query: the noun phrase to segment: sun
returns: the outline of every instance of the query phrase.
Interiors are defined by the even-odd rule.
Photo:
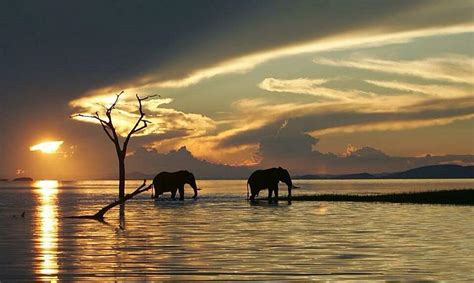
[[[57,151],[63,143],[63,141],[47,141],[49,142],[45,142],[34,145],[30,147],[30,151],[40,151],[44,153],[49,154],[56,153]]]

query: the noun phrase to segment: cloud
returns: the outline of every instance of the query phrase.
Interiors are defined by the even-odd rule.
[[[459,120],[469,119],[473,117],[474,109],[474,100],[470,97],[454,99],[408,99],[389,98],[381,97],[354,103],[299,103],[285,104],[284,111],[280,111],[281,105],[273,105],[269,102],[265,103],[264,101],[254,102],[257,107],[247,108],[242,116],[252,120],[255,115],[261,115],[259,125],[253,128],[234,132],[222,137],[219,143],[222,147],[257,143],[262,136],[275,135],[279,130],[283,122],[287,121],[286,131],[290,126],[292,131],[299,133],[309,133],[313,136],[318,136],[342,132],[347,133],[359,131],[392,131],[447,124]]]
[[[281,79],[270,77],[265,79],[259,84],[260,88],[270,92],[275,92],[310,95],[320,100],[308,103],[300,101],[296,98],[290,103],[276,103],[267,98],[259,99],[240,99],[232,105],[234,111],[222,120],[214,120],[202,114],[192,113],[185,113],[176,109],[161,107],[149,111],[153,123],[143,135],[159,135],[166,136],[167,132],[181,133],[169,138],[150,142],[145,146],[165,152],[185,145],[198,157],[228,164],[254,164],[259,162],[259,157],[252,154],[258,147],[257,141],[250,137],[255,133],[277,132],[286,121],[304,120],[304,116],[310,116],[337,113],[391,113],[415,103],[421,103],[423,99],[415,99],[410,95],[397,93],[396,96],[380,96],[373,93],[356,89],[342,90],[325,86],[329,79],[311,78]],[[166,88],[184,88],[221,75],[246,73],[262,63],[272,60],[301,54],[384,46],[392,44],[406,43],[419,38],[474,32],[474,26],[459,5],[447,5],[442,2],[432,4],[407,2],[405,7],[398,9],[387,9],[386,13],[377,13],[373,16],[378,19],[378,25],[369,24],[367,17],[361,17],[358,25],[353,19],[344,25],[340,22],[334,24],[333,20],[322,20],[322,25],[310,36],[306,35],[298,40],[284,40],[272,45],[265,43],[259,46],[259,37],[254,37],[255,43],[244,52],[228,53],[223,58],[219,52],[207,62],[187,60],[191,55],[183,57],[178,65],[182,67],[179,71],[173,70],[177,65],[160,65],[160,72],[151,70],[132,80],[89,91],[86,96],[70,103],[91,113],[92,108],[91,101],[111,99],[116,91],[123,89],[128,93],[151,93]],[[340,125],[334,125],[328,120],[329,126],[307,127],[306,132],[327,130],[332,127],[344,130],[342,126],[353,126],[344,117]],[[121,113],[126,119],[119,122],[123,133],[136,117],[131,108]],[[448,10],[454,12],[440,21],[433,21],[433,15],[446,14]],[[283,31],[277,32],[278,23],[274,23],[267,32],[281,35]],[[402,25],[390,17],[395,16],[410,19]],[[157,105],[168,105],[172,100],[156,100]],[[415,22],[409,10],[418,10],[418,17]],[[173,71],[168,74],[161,71],[167,68]],[[131,100],[127,100],[128,106],[133,105]],[[229,37],[230,42],[235,42],[235,38]],[[383,10],[387,7],[373,6]],[[267,40],[277,40],[278,36]],[[306,30],[302,30],[300,34],[305,34]],[[208,48],[204,54],[210,54]],[[246,35],[239,34],[240,39]],[[316,19],[312,14],[309,18]]]
[[[372,173],[393,172],[400,171],[422,166],[441,164],[456,164],[465,165],[474,163],[474,155],[428,155],[417,157],[409,157],[391,156],[378,149],[366,146],[359,147],[352,147],[349,154],[342,156],[331,153],[323,153],[314,149],[319,140],[306,134],[284,133],[280,136],[264,137],[260,143],[258,148],[261,161],[257,166],[231,166],[213,163],[196,157],[186,146],[166,153],[159,153],[154,150],[139,149],[131,156],[127,158],[129,173],[129,177],[141,178],[146,177],[150,178],[162,171],[174,171],[186,169],[194,173],[198,179],[215,178],[247,178],[255,169],[279,166],[287,168],[293,175],[310,174],[342,174],[366,172]]]
[[[474,25],[470,24],[466,24],[437,28],[415,29],[414,30],[398,32],[389,32],[378,30],[365,30],[349,33],[343,33],[300,44],[275,49],[248,55],[223,62],[211,67],[195,71],[184,78],[175,80],[171,80],[143,85],[143,87],[170,88],[168,87],[185,87],[219,75],[234,73],[245,73],[262,63],[273,59],[307,53],[311,53],[369,47],[377,47],[399,43],[405,43],[418,38],[474,32]],[[431,62],[435,64],[445,62]],[[428,68],[430,62],[427,62]],[[452,79],[456,78],[448,76]]]
[[[203,135],[215,129],[215,122],[210,118],[200,114],[186,113],[174,109],[161,107],[160,106],[171,103],[173,99],[167,98],[152,98],[143,102],[143,109],[146,114],[145,118],[151,122],[144,130],[136,134],[137,136],[156,135],[163,135],[170,132],[182,132],[181,136],[185,136],[190,137]],[[135,98],[131,99],[131,96],[123,95],[117,104],[117,106],[112,113],[112,119],[118,134],[122,136],[126,136],[133,126],[139,117],[138,110],[138,104]],[[70,106],[76,109],[78,113],[94,113],[99,112],[105,117],[104,110],[113,103],[115,98],[105,95],[93,97],[76,99],[70,102]],[[73,116],[74,119],[81,121],[93,123],[99,123],[94,119],[77,116]]]
[[[361,96],[368,94],[361,91],[341,91],[321,86],[321,85],[329,81],[325,79],[316,79],[302,78],[286,80],[271,78],[266,78],[260,83],[259,83],[258,87],[264,90],[272,92],[281,92],[288,93],[305,94],[312,95],[317,97],[324,98],[332,100],[351,100]]]
[[[423,166],[441,164],[450,164],[454,163],[462,165],[468,165],[474,163],[474,155],[428,155],[420,157],[409,157],[391,156],[376,148],[365,146],[358,148],[348,145],[349,150],[345,155],[341,156],[331,153],[323,153],[317,150],[311,149],[316,145],[319,140],[305,134],[295,134],[292,138],[288,137],[281,139],[274,137],[274,140],[279,142],[268,142],[267,138],[262,139],[259,145],[259,151],[262,156],[262,160],[259,166],[268,167],[277,165],[287,168],[293,175],[314,174],[340,174],[359,173],[366,172],[373,173],[394,172],[401,171]],[[297,148],[295,151],[288,151],[288,146],[293,150]]]
[[[444,27],[418,29],[414,29],[407,31],[395,31],[376,29],[367,29],[340,33],[297,44],[285,46],[254,53],[231,59],[218,63],[212,66],[196,70],[181,78],[175,79],[165,80],[152,74],[142,77],[134,82],[128,84],[128,86],[111,86],[89,92],[90,95],[111,95],[119,89],[124,89],[128,92],[137,92],[142,93],[151,89],[155,90],[165,88],[183,88],[200,82],[205,79],[209,79],[221,75],[236,73],[245,73],[253,69],[258,65],[273,59],[297,55],[301,54],[369,47],[378,47],[398,43],[405,43],[418,38],[474,32],[474,25],[470,24],[463,24]],[[317,62],[324,64],[335,64],[334,62],[325,60]]]
[[[366,28],[351,31],[343,30],[300,43],[284,45],[257,52],[252,52],[245,55],[224,60],[213,65],[201,68],[191,71],[187,74],[175,79],[165,79],[159,74],[150,73],[124,85],[123,84],[113,85],[88,92],[88,96],[105,95],[111,95],[119,90],[124,89],[126,92],[139,93],[166,88],[181,88],[196,84],[203,80],[226,74],[241,74],[246,73],[262,63],[275,59],[308,53],[318,53],[328,51],[342,50],[371,47],[378,47],[398,43],[406,43],[416,39],[434,36],[440,36],[474,32],[474,25],[469,21],[462,24],[455,24],[442,27],[428,27],[420,28],[412,27],[408,30],[407,27],[399,28],[392,26],[381,28]],[[317,63],[330,64],[335,64],[335,62],[323,60]]]
[[[412,105],[421,105],[427,97],[414,97],[408,90],[409,85],[401,86],[389,85],[398,92],[385,95],[358,89],[339,89],[326,86],[331,79],[323,78],[306,78],[284,79],[269,77],[259,83],[258,87],[269,92],[311,95],[316,99],[312,102],[300,100],[296,97],[293,101],[285,103],[277,103],[266,97],[255,99],[240,99],[232,104],[233,112],[221,120],[214,120],[202,114],[188,113],[165,107],[172,99],[157,99],[154,103],[160,107],[147,109],[153,124],[142,134],[167,136],[170,131],[176,134],[164,139],[148,142],[145,147],[165,152],[186,145],[198,158],[207,158],[213,162],[229,164],[256,164],[261,161],[258,152],[258,135],[267,136],[284,130],[283,124],[302,122],[305,126],[301,126],[300,133],[315,136],[339,132],[349,132],[360,125],[362,130],[397,130],[403,125],[417,127],[452,122],[454,117],[409,118],[410,114],[403,114],[400,120],[395,119],[397,111],[406,112],[416,112],[415,108],[408,111]],[[124,89],[128,93],[151,93],[164,88],[183,88],[222,75],[248,72],[257,66],[270,60],[301,54],[382,46],[400,43],[406,43],[419,38],[474,32],[474,26],[470,21],[454,20],[444,24],[429,22],[398,26],[388,20],[375,28],[370,25],[365,25],[333,31],[300,41],[272,46],[239,55],[208,65],[204,64],[190,71],[176,73],[174,77],[151,71],[136,79],[123,83],[89,91],[86,96],[70,103],[74,106],[92,113],[98,101],[109,101],[117,89]],[[122,114],[124,121],[118,121],[120,132],[124,134],[136,116],[131,99],[128,99]],[[429,64],[421,65],[420,69],[427,70],[437,64],[447,67],[455,59],[448,62],[432,60]],[[388,87],[389,83],[367,79],[367,83],[381,87]],[[334,118],[337,120],[326,119],[324,115]],[[444,13],[442,8],[435,13]],[[456,119],[461,119],[465,116],[460,115]],[[463,68],[452,67],[459,71]],[[435,9],[426,13],[434,13]],[[381,64],[386,62],[370,62]],[[313,117],[317,122],[310,121]]]
[[[362,124],[357,124],[328,128],[327,129],[315,130],[310,132],[311,135],[319,135],[319,136],[337,133],[353,133],[357,132],[380,131],[396,131],[413,129],[417,128],[433,126],[446,125],[452,123],[456,121],[467,120],[474,118],[474,114],[468,114],[451,117],[443,118],[429,118],[406,120],[400,119],[396,119],[384,121],[379,121],[369,122]]]
[[[389,60],[366,57],[343,60],[338,60],[322,58],[314,59],[314,63],[330,66],[355,68],[387,73],[411,76],[432,80],[437,80],[450,82],[474,84],[473,72],[474,64],[474,58],[460,55],[447,55],[443,57],[412,60]]]
[[[388,157],[388,155],[384,153],[380,150],[370,147],[363,147],[358,149],[353,147],[349,154],[346,154],[346,157],[355,157],[370,158],[374,158],[374,159],[378,158],[383,159]]]
[[[181,170],[188,170],[194,173],[198,179],[207,178],[229,179],[242,178],[247,178],[253,169],[252,167],[238,166],[232,166],[217,164],[200,159],[194,156],[187,148],[183,146],[176,150],[172,150],[166,154],[159,153],[154,150],[147,150],[143,148],[138,149],[133,155],[127,158],[128,165],[132,170],[147,174],[151,177],[162,171],[166,171],[171,172]]]
[[[416,84],[397,81],[366,80],[364,81],[368,83],[377,86],[385,88],[398,90],[406,92],[412,92],[429,95],[429,96],[441,98],[453,98],[471,96],[473,95],[472,90],[472,86],[467,87],[462,85],[449,85],[427,84]]]

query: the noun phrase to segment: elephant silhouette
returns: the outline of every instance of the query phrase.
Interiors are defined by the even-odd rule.
[[[198,194],[197,191],[199,190],[197,187],[194,175],[190,172],[185,170],[174,172],[161,172],[155,176],[153,180],[154,194],[154,198],[158,198],[162,194],[165,192],[171,192],[171,196],[174,200],[177,191],[179,191],[180,200],[184,200],[184,188],[185,184],[189,184],[193,188],[194,192],[193,198],[196,198]]]
[[[291,192],[293,188],[299,188],[293,185],[289,172],[285,169],[281,167],[276,168],[271,168],[263,170],[258,170],[252,173],[248,179],[247,186],[247,199],[254,203],[256,198],[261,190],[268,189],[268,201],[272,203],[272,193],[274,193],[276,203],[278,200],[278,184],[280,181],[284,183],[288,186],[288,202],[291,203]]]

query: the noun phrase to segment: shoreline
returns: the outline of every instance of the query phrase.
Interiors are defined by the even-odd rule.
[[[320,201],[343,202],[372,202],[395,203],[426,204],[466,205],[469,206],[474,206],[474,189],[461,189],[457,190],[444,190],[434,191],[414,192],[379,194],[319,194],[311,195],[293,196],[290,201]],[[281,200],[287,200],[287,198],[281,198]]]

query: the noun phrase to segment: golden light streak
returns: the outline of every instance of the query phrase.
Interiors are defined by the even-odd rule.
[[[42,280],[57,281],[58,265],[57,257],[58,249],[58,220],[57,203],[58,181],[54,180],[42,180],[34,183],[33,187],[37,188],[36,192],[40,203],[38,207],[38,218],[36,228],[39,239],[38,238],[39,245],[34,248],[39,249],[40,257],[40,265],[37,271],[39,274]]]
[[[30,151],[40,151],[43,153],[49,154],[56,153],[60,147],[63,143],[63,141],[47,141],[49,142],[45,142],[34,145],[30,147]]]

